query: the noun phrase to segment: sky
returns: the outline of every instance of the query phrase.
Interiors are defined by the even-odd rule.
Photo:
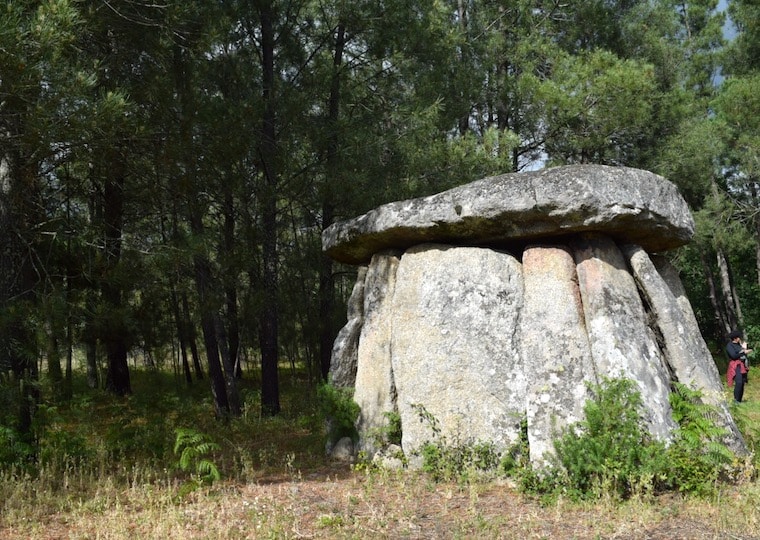
[[[727,19],[724,28],[724,37],[729,40],[733,38],[736,32],[731,21]],[[723,11],[727,9],[728,0],[719,0],[718,5],[718,11]]]

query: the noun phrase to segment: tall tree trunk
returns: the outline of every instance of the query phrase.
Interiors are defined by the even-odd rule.
[[[714,314],[715,322],[718,327],[718,332],[720,336],[725,337],[731,330],[730,325],[726,316],[725,311],[719,298],[714,275],[710,263],[705,255],[704,251],[700,250],[700,259],[702,266],[708,285],[709,297]]]
[[[73,351],[74,347],[73,326],[71,314],[67,311],[66,332],[66,350],[67,352],[65,368],[64,388],[63,399],[70,400],[73,396]],[[70,308],[67,305],[67,310]]]
[[[326,164],[327,172],[325,183],[325,188],[322,200],[322,231],[333,223],[335,211],[334,198],[335,191],[332,187],[338,184],[340,166],[338,153],[340,142],[338,128],[341,100],[341,70],[343,62],[343,54],[345,46],[345,27],[341,23],[336,30],[333,63],[333,70],[330,93],[328,101],[328,116],[327,123],[329,127]],[[333,342],[335,338],[334,322],[335,300],[333,272],[333,264],[330,258],[322,254],[319,278],[319,310],[320,332],[320,372],[322,380],[327,381],[330,366]]]
[[[40,222],[37,180],[34,169],[16,153],[4,148],[0,150],[0,240],[0,331],[0,368],[12,370],[15,380],[15,386],[18,390],[17,427],[23,441],[31,445],[35,444],[32,427],[34,415],[39,401],[37,361],[37,347],[35,333],[30,324],[31,316],[37,310],[35,294],[37,280],[34,268],[33,254],[34,248],[28,235]]]
[[[96,309],[96,304],[95,291],[91,290],[86,290],[85,297],[84,322],[82,336],[82,341],[85,347],[87,386],[92,389],[98,388],[99,382],[97,359],[97,332],[95,326],[94,316]]]
[[[186,292],[181,292],[183,326],[186,334],[191,353],[195,375],[198,380],[202,380],[204,376],[203,370],[201,365],[199,352],[197,347],[195,326],[191,320],[188,300]]]
[[[175,285],[171,282],[170,287],[171,291],[170,294],[172,306],[172,311],[174,315],[180,354],[183,372],[188,387],[192,385],[192,375],[188,359],[187,348],[187,331],[184,324]]]
[[[471,55],[468,34],[469,28],[467,0],[457,0],[457,14],[460,31],[462,35],[462,44],[460,48],[459,58],[461,65],[469,65]],[[470,110],[460,116],[458,123],[459,135],[464,136],[469,130]],[[468,96],[463,95],[461,98],[464,103],[469,103]]]
[[[259,156],[264,179],[260,197],[262,208],[262,280],[264,301],[260,321],[260,339],[262,374],[262,413],[267,416],[280,413],[278,362],[278,274],[277,225],[277,192],[279,176],[278,163],[278,143],[276,135],[276,110],[274,82],[275,78],[274,55],[275,40],[274,31],[274,8],[271,0],[260,0],[259,5],[261,32],[260,40],[262,64],[262,99],[264,108]]]
[[[227,340],[233,377],[242,378],[242,372],[238,358],[240,338],[237,303],[237,282],[238,276],[235,252],[235,212],[233,194],[230,186],[226,188],[224,199],[224,228],[223,239],[225,258],[228,262],[225,273],[225,290],[227,325]]]
[[[756,278],[758,285],[760,285],[760,214],[755,213],[752,220],[755,236],[755,256]],[[760,200],[760,194],[758,194],[758,184],[755,178],[753,176],[748,183],[751,191],[754,206],[758,207]]]
[[[103,212],[105,247],[106,276],[101,283],[101,293],[106,307],[109,323],[103,336],[107,358],[106,389],[117,395],[126,395],[132,392],[127,357],[126,329],[123,317],[123,292],[118,279],[114,274],[120,262],[121,252],[125,178],[123,160],[123,155],[114,155],[110,161],[111,168],[106,171],[105,179]]]
[[[64,300],[65,308],[65,322],[66,328],[65,332],[66,352],[65,377],[64,388],[64,398],[69,401],[73,396],[73,356],[74,342],[73,313],[72,315],[73,305],[72,282],[74,271],[71,264],[67,264],[66,267]],[[72,230],[71,216],[70,179],[67,167],[65,175],[66,224],[67,230]],[[72,261],[71,250],[71,235],[68,233],[66,243],[66,257],[68,261]]]
[[[180,356],[184,376],[188,386],[192,386],[192,375],[189,364],[187,352],[188,342],[188,329],[186,328],[179,299],[178,291],[178,285],[181,275],[179,268],[176,272],[169,272],[168,281],[170,292],[170,299],[172,306],[172,312],[174,317]],[[173,202],[171,216],[171,234],[170,236],[164,225],[164,221],[161,219],[161,233],[163,242],[168,244],[171,239],[177,244],[179,241],[179,213],[176,198]]]
[[[194,260],[196,283],[199,299],[199,306],[201,317],[201,323],[209,369],[209,374],[217,417],[228,417],[231,411],[227,391],[227,386],[220,358],[216,324],[216,320],[211,282],[211,271],[210,264],[206,258],[200,255],[195,255]],[[196,217],[194,221],[193,231],[198,226]]]
[[[236,380],[234,366],[227,343],[228,343],[228,338],[221,315],[217,315],[214,320],[220,353],[224,370],[225,384],[228,400],[230,413],[234,416],[240,416],[242,412]]]
[[[727,318],[727,322],[731,329],[737,329],[741,327],[742,321],[740,317],[741,312],[739,299],[736,294],[728,262],[722,249],[716,248],[716,256],[720,279],[721,289],[721,298],[725,307],[725,311]]]
[[[52,387],[54,397],[57,399],[64,397],[63,378],[63,371],[61,365],[60,350],[57,329],[55,323],[51,321],[49,326],[48,347],[47,354],[48,374]]]
[[[221,418],[239,414],[239,406],[235,403],[236,395],[232,396],[233,400],[231,404],[228,386],[220,356],[220,338],[217,323],[219,303],[210,260],[206,254],[196,253],[193,258],[196,287],[199,299],[199,309],[203,336],[216,415]],[[183,50],[178,45],[174,49],[174,78],[181,105],[180,118],[180,138],[183,144],[184,173],[179,180],[186,191],[190,226],[192,234],[199,239],[204,238],[203,205],[197,198],[201,191],[193,175],[197,169],[193,153],[193,117],[195,109],[189,66],[185,59]],[[187,308],[186,301],[183,307]]]

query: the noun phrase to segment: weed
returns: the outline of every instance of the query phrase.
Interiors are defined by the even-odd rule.
[[[714,408],[702,403],[700,393],[676,382],[670,397],[674,420],[680,425],[675,434],[675,439],[667,450],[669,488],[702,496],[715,494],[719,477],[736,458],[722,441],[727,431],[715,423],[716,412]]]
[[[427,422],[433,434],[433,439],[425,443],[415,452],[423,458],[422,470],[430,474],[435,481],[448,481],[455,480],[466,483],[479,473],[497,470],[501,456],[492,443],[488,442],[451,440],[443,434],[438,420],[420,404],[414,404],[413,408],[417,411],[421,421]]]
[[[654,481],[660,478],[666,467],[664,443],[654,440],[643,426],[640,411],[642,405],[640,393],[634,389],[634,383],[626,379],[607,379],[600,385],[591,386],[592,397],[584,408],[585,420],[579,424],[580,429],[574,426],[567,429],[555,442],[556,455],[561,469],[564,487],[573,499],[598,498],[606,493],[623,498],[629,496],[637,489],[649,489]]]
[[[15,429],[0,425],[0,465],[11,466],[22,464],[34,455],[34,448],[23,440]]]
[[[346,524],[345,520],[342,516],[330,514],[331,515],[322,515],[317,518],[317,523],[320,528],[340,528]]]
[[[402,427],[400,414],[396,411],[391,412],[385,412],[384,416],[386,419],[386,425],[384,429],[383,436],[384,440],[389,444],[401,445],[402,441]]]

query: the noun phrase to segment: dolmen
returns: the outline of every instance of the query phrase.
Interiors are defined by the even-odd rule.
[[[359,217],[332,225],[322,233],[323,251],[336,261],[358,266],[358,278],[348,303],[348,321],[334,342],[330,372],[332,385],[351,388],[361,411],[356,425],[360,437],[354,452],[363,451],[368,458],[387,456],[389,422],[401,420],[401,448],[411,467],[421,465],[417,450],[427,442],[487,443],[504,452],[517,443],[526,424],[531,463],[538,467],[548,462],[559,431],[582,420],[590,384],[600,384],[606,377],[631,379],[642,396],[644,422],[652,436],[667,442],[676,428],[668,398],[675,381],[701,392],[703,401],[718,409],[718,422],[728,431],[724,442],[736,453],[746,453],[746,445],[729,412],[719,374],[701,333],[677,271],[661,253],[687,244],[694,233],[693,217],[676,187],[666,179],[645,170],[594,165],[575,165],[490,177],[427,197],[385,204]]]

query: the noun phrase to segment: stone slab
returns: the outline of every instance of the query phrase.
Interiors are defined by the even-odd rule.
[[[687,205],[674,184],[662,177],[644,170],[596,165],[572,165],[531,172],[507,174],[487,178],[427,197],[385,204],[359,217],[334,224],[322,233],[323,250],[336,261],[352,264],[366,264],[374,253],[388,248],[403,249],[422,243],[431,242],[461,245],[493,245],[513,241],[532,241],[586,231],[602,232],[622,243],[635,243],[651,253],[667,250],[686,244],[693,236],[694,222]]]

